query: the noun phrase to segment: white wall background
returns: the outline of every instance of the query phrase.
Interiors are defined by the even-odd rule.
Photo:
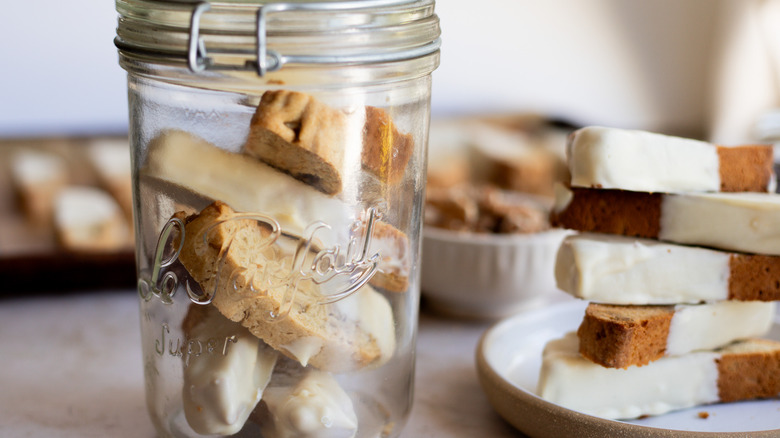
[[[526,108],[570,119],[576,122],[684,130],[697,128],[704,116],[705,82],[701,76],[712,53],[711,38],[716,11],[711,0],[611,0],[481,1],[477,12],[452,0],[442,0],[439,5],[444,33],[443,65],[436,78],[437,109],[459,111],[509,111]],[[449,94],[443,90],[457,90]]]
[[[0,136],[61,134],[66,133],[81,134],[123,132],[127,124],[127,105],[125,77],[117,62],[117,52],[113,45],[116,23],[116,14],[112,0],[37,0],[17,2],[4,2],[0,20]]]
[[[762,78],[754,79],[749,69],[720,75],[725,42],[739,39],[724,34],[744,26],[745,5],[769,3],[776,0],[640,0],[439,0],[437,7],[443,30],[442,66],[434,74],[433,114],[438,115],[534,111],[582,124],[601,124],[695,135],[706,133],[714,118],[739,119],[738,127],[719,134],[724,137],[745,137],[756,114],[777,103],[776,83],[765,64]],[[112,40],[117,22],[112,0],[42,0],[6,3],[0,23],[0,136],[112,133],[126,130],[126,102],[124,72],[119,68]],[[766,97],[762,103],[753,98],[735,115],[712,108],[725,105],[742,94],[732,78],[748,79],[754,93]],[[742,36],[748,46],[755,48],[755,37]],[[748,52],[733,44],[730,52],[741,55]]]

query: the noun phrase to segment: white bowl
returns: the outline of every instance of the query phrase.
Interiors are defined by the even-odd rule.
[[[571,231],[557,229],[531,234],[490,234],[457,232],[428,226],[424,228],[422,250],[421,287],[426,304],[435,310],[454,316],[471,318],[494,319],[543,305],[560,293],[555,284],[554,269],[556,254],[562,241]]]

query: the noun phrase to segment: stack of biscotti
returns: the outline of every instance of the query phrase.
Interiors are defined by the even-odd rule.
[[[729,147],[648,132],[589,127],[574,132],[567,143],[567,158],[572,177],[570,186],[558,188],[552,224],[581,232],[564,240],[558,254],[555,275],[559,288],[576,297],[590,301],[578,331],[546,346],[538,389],[543,398],[567,407],[607,418],[624,419],[660,414],[703,404],[780,396],[780,342],[760,338],[768,333],[775,318],[775,301],[780,299],[780,195],[773,194],[775,179],[771,146],[756,145]]]

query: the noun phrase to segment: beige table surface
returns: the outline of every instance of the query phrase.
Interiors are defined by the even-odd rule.
[[[132,290],[73,294],[57,297],[0,298],[0,437],[133,437],[154,437],[155,433],[145,411],[137,299]],[[431,314],[423,308],[420,323],[414,411],[402,436],[419,438],[436,437],[523,437],[492,410],[478,382],[474,362],[476,343],[491,323],[459,321]]]

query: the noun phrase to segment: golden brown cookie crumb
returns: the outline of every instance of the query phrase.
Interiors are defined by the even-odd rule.
[[[334,195],[342,190],[342,170],[346,123],[346,116],[342,112],[330,107],[311,96],[303,93],[283,90],[265,92],[251,121],[250,132],[244,148],[247,153],[276,168],[281,170],[327,194]]]
[[[666,350],[666,343],[674,310],[674,306],[623,306],[591,303],[587,308],[585,316],[577,332],[580,342],[580,353],[591,361],[607,367],[616,368],[626,368],[632,365],[642,366],[663,356]]]
[[[546,208],[543,204],[532,199],[518,194],[504,191],[492,186],[473,187],[469,185],[459,185],[454,187],[444,188],[430,188],[426,195],[426,210],[425,223],[430,226],[457,231],[468,231],[482,233],[514,234],[539,232],[549,229]]]
[[[400,132],[387,112],[380,108],[366,106],[366,120],[363,132],[363,140],[362,163],[367,170],[377,176],[381,181],[393,184],[398,182],[403,178],[407,166],[410,160],[414,147],[413,137],[409,134]]]

